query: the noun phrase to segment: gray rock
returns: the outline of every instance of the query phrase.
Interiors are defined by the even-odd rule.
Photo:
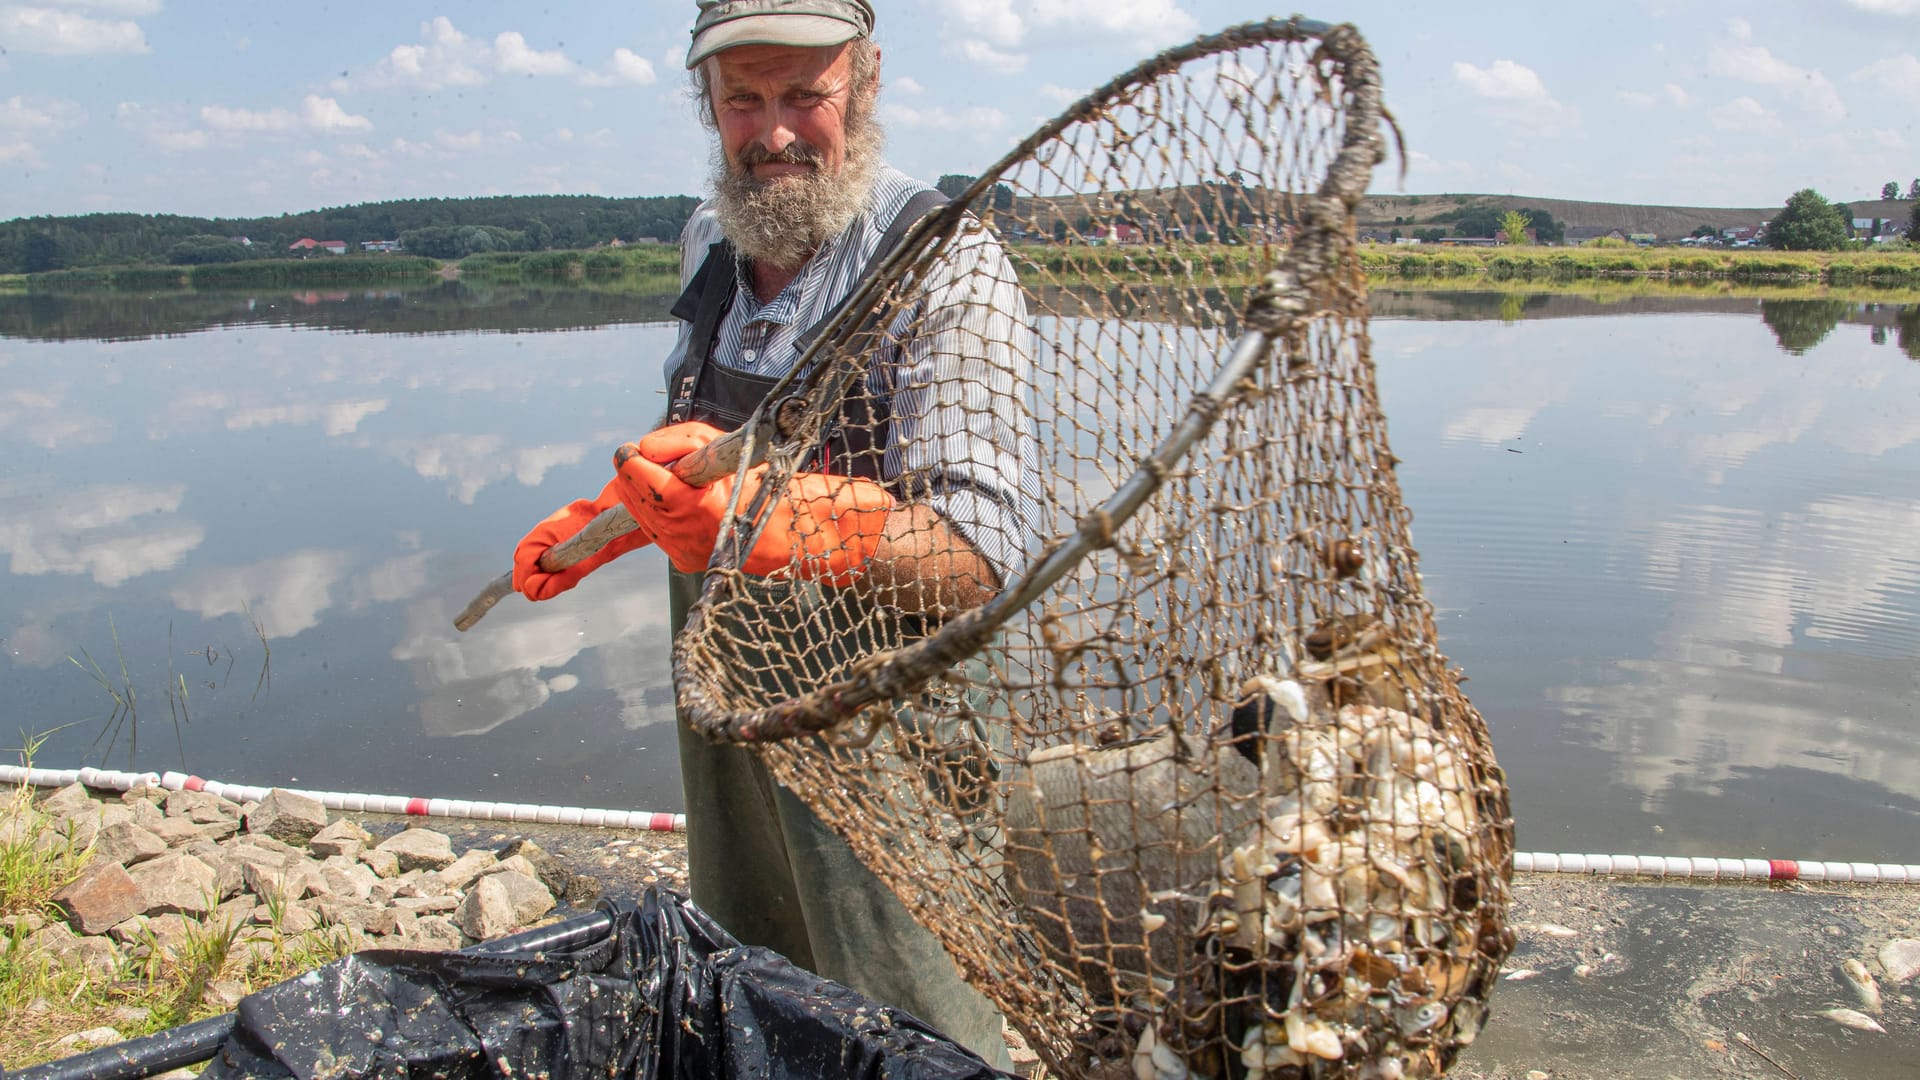
[[[111,941],[104,937],[75,935],[64,923],[55,922],[49,924],[25,939],[25,949],[48,957],[61,967],[82,969],[93,980],[107,980],[116,973],[121,957]]]
[[[411,897],[431,897],[445,895],[452,891],[434,871],[417,871],[404,875],[394,883],[394,898]]]
[[[121,793],[119,797],[121,803],[131,807],[133,803],[143,801],[156,805],[164,799],[167,793],[165,789],[149,783],[142,783],[134,786]]]
[[[95,860],[115,863],[126,866],[159,856],[168,850],[168,846],[159,836],[131,821],[111,825],[101,830],[95,840]]]
[[[185,918],[174,912],[147,917],[125,944],[131,955],[146,956],[152,950],[157,950],[161,958],[170,961],[178,961],[192,929]]]
[[[46,919],[37,913],[28,912],[16,915],[0,917],[0,930],[4,930],[7,936],[11,936],[16,931],[22,934],[31,934],[46,926]]]
[[[242,863],[242,874],[248,891],[263,901],[286,905],[312,895],[324,895],[328,891],[317,867],[304,860],[291,860],[276,865],[255,861]]]
[[[1897,985],[1910,979],[1920,972],[1920,941],[1908,939],[1895,939],[1879,949],[1879,958],[1889,981]]]
[[[100,805],[90,795],[84,785],[76,782],[52,791],[38,804],[40,813],[55,820],[83,813],[93,814]]]
[[[371,834],[349,819],[341,818],[329,824],[312,836],[307,843],[307,849],[311,854],[322,857],[339,856],[354,859],[372,840]]]
[[[153,830],[166,818],[164,812],[156,801],[138,799],[125,804],[132,815],[133,823],[149,830]]]
[[[246,829],[251,834],[264,834],[290,844],[304,845],[328,825],[328,813],[323,804],[317,799],[275,787],[246,817]]]
[[[513,871],[484,875],[468,893],[453,918],[463,931],[478,939],[488,940],[530,923],[554,908],[554,899],[537,878]]]
[[[182,847],[199,840],[217,840],[231,835],[238,830],[237,822],[227,821],[212,823],[196,823],[185,818],[169,817],[151,827],[151,831],[172,847]]]
[[[502,862],[509,862],[517,856],[525,859],[534,866],[543,885],[555,896],[565,894],[571,873],[561,861],[530,840],[522,838],[510,843],[499,852]]]
[[[102,1026],[67,1035],[53,1043],[52,1049],[57,1057],[66,1057],[122,1042],[123,1038],[114,1028]]]
[[[403,910],[417,915],[450,913],[458,909],[463,897],[452,894],[430,897],[400,897],[393,900],[390,906],[395,910]]]
[[[231,848],[212,841],[202,840],[187,845],[179,850],[198,859],[214,871],[216,895],[222,901],[229,900],[241,894],[244,888],[243,863],[232,855]]]
[[[448,866],[436,872],[439,879],[447,888],[456,890],[465,888],[480,876],[486,869],[495,865],[499,860],[493,852],[483,849],[474,849],[466,852]]]
[[[399,859],[393,852],[370,847],[360,852],[358,857],[377,877],[385,879],[395,877],[399,872]]]
[[[182,789],[169,792],[163,804],[163,810],[170,817],[183,817],[198,824],[212,824],[227,820],[238,820],[240,810],[236,804],[203,791],[193,791]]]
[[[320,867],[321,876],[331,895],[359,902],[367,902],[378,879],[371,869],[364,865],[336,856]]]
[[[207,985],[201,1001],[224,1012],[232,1011],[248,993],[245,983],[233,980],[212,980]]]
[[[410,828],[382,842],[374,849],[391,852],[398,859],[399,869],[403,872],[415,869],[439,870],[455,862],[450,837],[431,829]]]
[[[480,879],[467,894],[454,915],[454,921],[465,934],[479,940],[489,940],[507,934],[516,927],[512,901],[503,879],[506,875],[491,875]]]
[[[416,919],[411,928],[391,943],[394,947],[438,951],[454,950],[463,946],[464,939],[461,931],[451,918],[443,915],[422,915]]]
[[[307,850],[303,847],[290,844],[263,833],[248,833],[238,836],[233,843],[234,848],[248,847],[273,853],[286,858],[303,858],[307,856]]]
[[[216,899],[216,879],[213,870],[189,854],[175,853],[138,864],[127,871],[141,892],[141,913],[150,914],[178,913],[197,917],[206,914]]]
[[[116,861],[95,863],[78,878],[54,894],[52,900],[61,910],[73,928],[84,934],[103,934],[114,925],[145,911],[141,890],[124,866]]]

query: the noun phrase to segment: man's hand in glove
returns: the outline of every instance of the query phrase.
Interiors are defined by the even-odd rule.
[[[588,574],[623,554],[648,545],[653,541],[644,523],[634,530],[613,539],[592,556],[561,571],[548,572],[540,568],[539,559],[551,548],[570,539],[602,512],[620,504],[620,480],[608,482],[597,500],[576,500],[543,520],[521,540],[515,551],[512,583],[515,590],[535,601],[549,599],[571,589]]]
[[[895,500],[882,486],[867,479],[804,472],[791,478],[786,491],[772,501],[771,516],[741,569],[759,576],[787,575],[835,586],[845,586],[859,578],[881,544]],[[700,572],[707,568],[736,479],[731,474],[703,487],[692,487],[675,477],[668,466],[723,434],[709,425],[696,422],[667,426],[621,449],[616,480],[623,502],[679,571]],[[763,465],[748,472],[742,505],[753,497],[768,468]]]

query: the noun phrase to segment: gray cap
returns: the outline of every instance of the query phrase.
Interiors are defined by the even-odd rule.
[[[836,45],[872,33],[876,15],[870,0],[698,0],[699,13],[686,65],[690,70],[713,54],[730,47],[749,44],[821,47]]]

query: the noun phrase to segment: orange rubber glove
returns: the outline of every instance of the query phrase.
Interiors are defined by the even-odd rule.
[[[563,570],[550,573],[539,568],[539,560],[549,549],[570,539],[602,512],[621,503],[618,479],[608,483],[597,500],[576,500],[547,517],[522,539],[515,550],[512,580],[514,589],[534,601],[549,599],[571,589],[590,573],[623,554],[648,545],[653,540],[644,525],[611,541],[592,556]]]
[[[841,587],[858,578],[879,546],[895,500],[882,486],[869,480],[818,473],[795,474],[782,498],[774,500],[771,517],[741,569],[759,576],[793,576]],[[667,467],[685,455],[703,447],[723,433],[709,425],[696,422],[667,426],[622,449],[632,454],[618,468],[622,499],[679,571],[700,572],[707,568],[736,479],[732,474],[697,489],[678,479]],[[747,473],[747,482],[756,486],[741,493],[743,503],[754,495],[767,467],[762,465]]]

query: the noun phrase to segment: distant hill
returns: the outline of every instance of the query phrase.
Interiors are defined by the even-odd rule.
[[[1772,218],[1785,205],[1745,208],[1694,207],[1611,203],[1512,195],[1468,194],[1409,195],[1369,195],[1361,204],[1358,221],[1362,228],[1403,228],[1446,224],[1434,219],[1454,211],[1488,208],[1501,212],[1526,208],[1544,211],[1570,228],[1618,229],[1627,233],[1652,233],[1666,240],[1689,236],[1697,227],[1708,224],[1717,230],[1756,226]],[[1868,199],[1847,202],[1855,217],[1873,217],[1904,221],[1912,211],[1912,201]]]

